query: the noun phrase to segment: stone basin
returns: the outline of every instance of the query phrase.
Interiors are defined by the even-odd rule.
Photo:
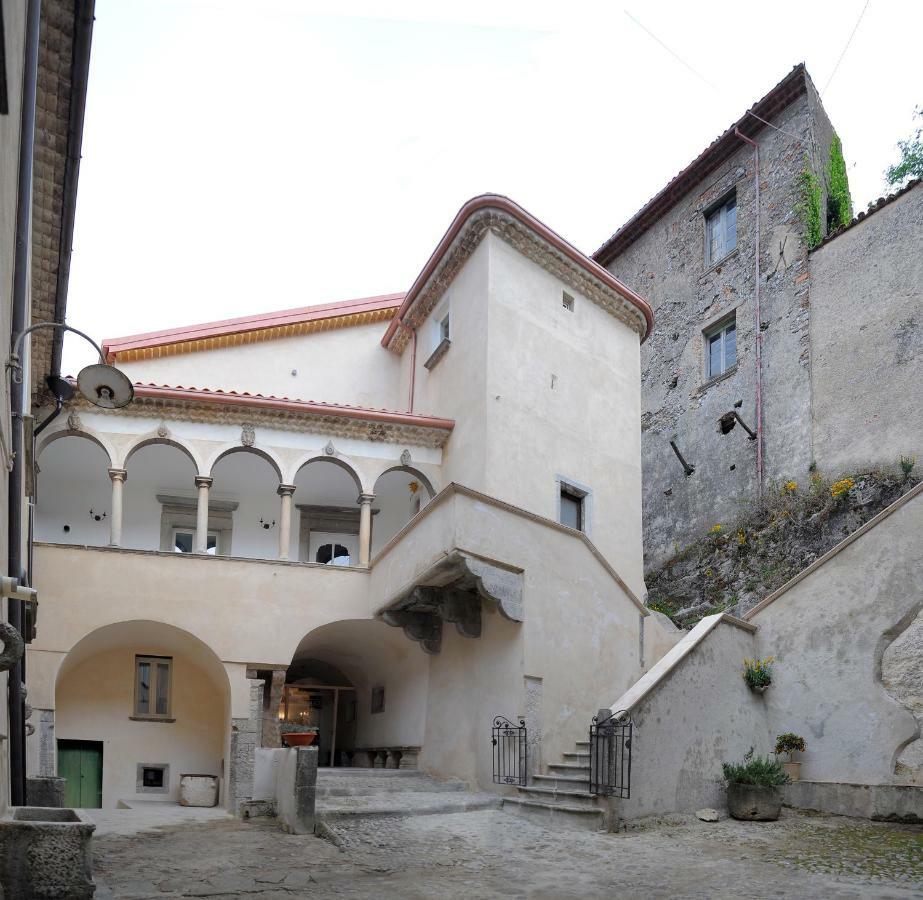
[[[79,900],[93,897],[96,888],[92,878],[91,839],[96,825],[79,811],[65,808],[13,807],[0,821],[0,883],[5,897],[29,900],[36,898],[73,898]]]

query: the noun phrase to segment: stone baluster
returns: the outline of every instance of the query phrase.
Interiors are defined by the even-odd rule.
[[[121,546],[122,538],[123,510],[123,487],[127,477],[127,470],[118,468],[109,468],[108,473],[112,483],[112,493],[110,517],[110,538],[109,545],[115,547]]]
[[[213,481],[212,477],[196,476],[194,482],[197,489],[197,503],[196,528],[194,553],[207,554],[207,542],[209,515],[209,492]]]
[[[277,491],[280,497],[279,542],[278,559],[287,561],[290,557],[291,532],[293,501],[293,495],[296,489],[294,485],[279,484]]]
[[[360,506],[359,541],[359,566],[368,566],[371,554],[371,539],[372,505],[374,494],[362,493],[358,499]]]

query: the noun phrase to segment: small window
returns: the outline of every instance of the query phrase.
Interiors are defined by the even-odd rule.
[[[315,561],[322,564],[345,565],[350,565],[350,557],[349,550],[344,545],[329,543],[318,547]]]
[[[714,265],[730,253],[736,248],[737,226],[736,193],[706,214],[706,266]]]
[[[585,511],[584,507],[585,493],[562,483],[560,487],[560,495],[559,518],[560,523],[570,528],[580,531],[585,531]]]
[[[136,783],[136,793],[169,793],[169,765],[160,763],[153,764],[140,762],[137,766]]]
[[[563,292],[562,297],[562,305],[564,309],[573,312],[574,310],[574,299],[571,295],[566,292]]]
[[[135,656],[135,698],[134,715],[139,718],[158,719],[169,719],[171,714],[171,687],[172,659],[167,657]]]
[[[173,546],[174,552],[181,553],[194,553],[195,535],[194,530],[182,529],[174,529],[173,538]],[[206,552],[210,555],[216,555],[218,537],[217,532],[210,532],[207,534],[206,547]]]
[[[385,690],[383,686],[371,688],[371,701],[370,710],[371,714],[382,713],[384,710],[385,698]]]
[[[705,333],[707,360],[707,375],[709,379],[714,378],[730,370],[736,363],[736,319],[732,317],[717,327]]]
[[[450,316],[448,313],[438,322],[439,334],[439,342],[450,340]]]

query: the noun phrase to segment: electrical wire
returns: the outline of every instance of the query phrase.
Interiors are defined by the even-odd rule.
[[[840,65],[851,43],[862,20],[871,0],[866,0],[864,5],[855,24],[830,76],[821,93],[822,98],[837,72]]]

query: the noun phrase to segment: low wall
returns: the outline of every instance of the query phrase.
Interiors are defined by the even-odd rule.
[[[276,789],[276,813],[285,831],[295,834],[308,834],[314,832],[318,751],[316,747],[300,747],[281,751],[284,755],[277,770]]]
[[[785,805],[801,809],[821,811],[830,814],[865,818],[873,820],[923,824],[923,787],[907,785],[884,785],[799,781],[783,787],[783,801]]]
[[[703,806],[724,807],[725,801],[721,763],[740,760],[752,746],[759,755],[772,751],[763,698],[750,692],[742,677],[742,659],[753,656],[755,644],[751,626],[721,614],[706,617],[610,708],[614,711],[628,710],[634,722],[630,798],[613,800],[613,821],[624,821],[650,815],[692,811]]]
[[[765,696],[772,735],[792,731],[805,737],[808,749],[800,756],[804,780],[875,785],[911,781],[923,774],[910,766],[914,742],[919,749],[920,724],[912,712],[923,713],[923,544],[923,484],[892,505],[746,615],[757,628],[758,654],[775,656],[774,683]]]

